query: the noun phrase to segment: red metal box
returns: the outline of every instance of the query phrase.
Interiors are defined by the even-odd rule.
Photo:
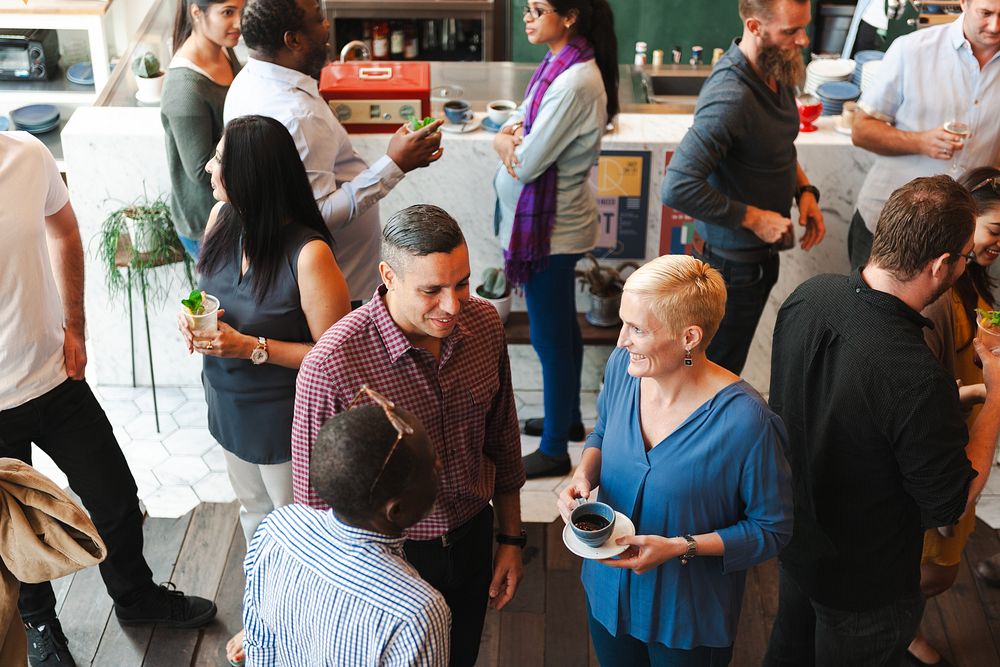
[[[319,91],[339,120],[350,133],[392,133],[410,117],[424,118],[430,114],[430,65],[426,62],[377,62],[350,61],[329,63],[321,72]]]

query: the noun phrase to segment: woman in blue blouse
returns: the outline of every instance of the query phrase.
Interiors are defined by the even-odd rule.
[[[600,230],[597,202],[587,179],[598,158],[605,126],[618,112],[618,60],[613,14],[607,0],[529,0],[524,7],[524,29],[531,44],[547,46],[549,50],[528,84],[524,101],[494,139],[494,147],[501,160],[494,179],[497,201],[495,224],[504,252],[504,268],[510,285],[523,287],[530,324],[531,343],[541,362],[545,420],[528,420],[524,432],[541,436],[539,450],[523,458],[527,478],[569,473],[567,439],[583,440],[579,399],[583,349],[575,304],[575,265],[581,256],[596,246]]]
[[[617,559],[584,562],[582,577],[587,596],[592,638],[601,665],[725,665],[729,662],[741,607],[745,569],[776,555],[792,534],[791,474],[783,452],[788,440],[783,424],[752,386],[706,358],[705,351],[722,318],[727,296],[722,276],[706,263],[689,256],[662,256],[641,267],[626,282],[620,312],[623,322],[618,346],[607,363],[604,387],[598,402],[599,418],[570,486],[560,495],[559,508],[565,520],[579,498],[590,498],[592,488],[600,486],[598,499],[632,519],[638,535],[618,540],[630,548]]]

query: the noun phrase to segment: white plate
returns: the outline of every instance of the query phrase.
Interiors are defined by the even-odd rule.
[[[623,514],[615,511],[616,519],[614,531],[605,543],[599,547],[589,547],[579,540],[568,522],[564,527],[562,535],[565,546],[574,554],[586,559],[602,559],[614,557],[627,550],[628,545],[618,545],[614,542],[621,537],[635,535],[635,528],[631,520]]]
[[[135,95],[136,100],[144,104],[159,104],[161,100],[161,97],[156,97],[150,98],[143,96],[137,91]]]
[[[441,131],[449,133],[468,133],[479,129],[481,125],[481,118],[477,117],[475,117],[463,124],[455,124],[450,122],[446,122],[440,127]]]
[[[839,123],[834,125],[834,129],[839,133],[849,136],[853,135],[852,134],[852,128],[848,127],[842,127]]]
[[[854,61],[849,59],[819,59],[811,61],[806,71],[826,80],[849,78],[854,72],[856,65]]]

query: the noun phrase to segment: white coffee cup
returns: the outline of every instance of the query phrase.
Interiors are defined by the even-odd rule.
[[[495,100],[488,103],[487,108],[487,114],[491,122],[497,125],[501,125],[506,122],[517,106],[515,102],[510,100]]]

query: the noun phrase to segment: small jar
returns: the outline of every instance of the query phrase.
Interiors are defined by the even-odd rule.
[[[664,53],[662,49],[658,49],[653,51],[652,58],[652,64],[655,66],[662,66],[664,61]]]
[[[647,50],[648,46],[646,42],[642,41],[638,41],[635,45],[635,52],[634,65],[647,65]]]

